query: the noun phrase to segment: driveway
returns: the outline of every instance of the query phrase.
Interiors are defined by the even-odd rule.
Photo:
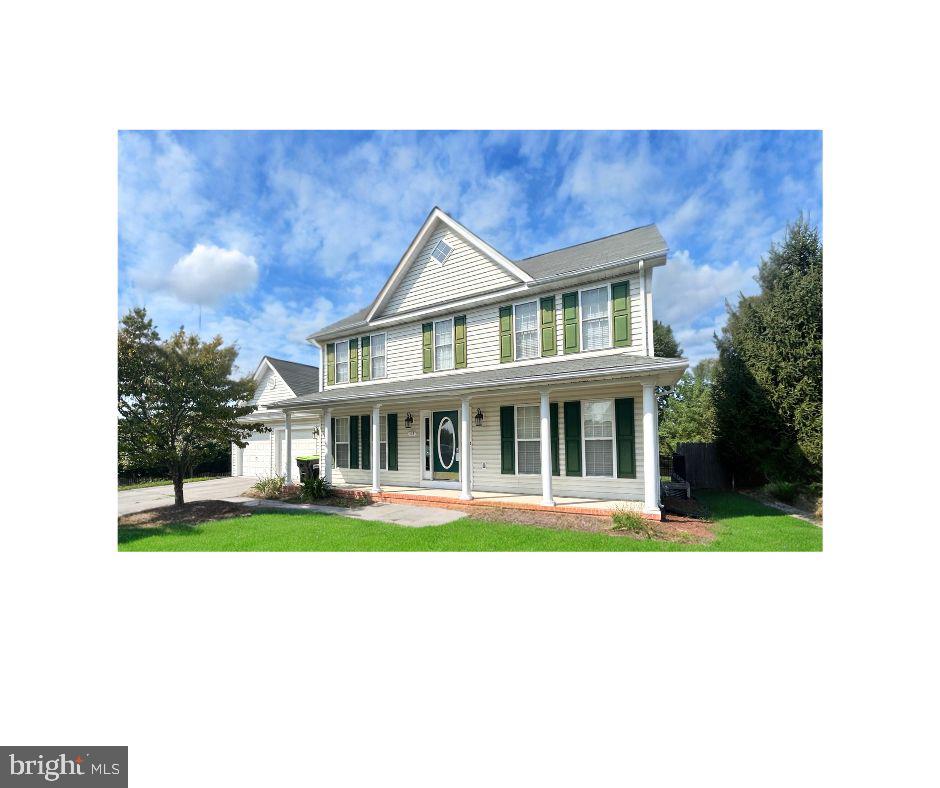
[[[189,502],[198,500],[225,499],[239,496],[256,482],[258,477],[223,477],[211,480],[184,484],[184,501]],[[172,484],[121,491],[118,492],[118,513],[121,515],[162,506],[170,506],[175,502]]]

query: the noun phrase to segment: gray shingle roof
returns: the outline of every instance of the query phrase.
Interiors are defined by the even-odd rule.
[[[308,395],[319,391],[319,368],[315,366],[273,358],[269,356],[263,357],[271,364],[289,387],[298,396]]]
[[[537,281],[569,273],[583,272],[616,261],[665,253],[667,244],[655,224],[645,226],[513,262]],[[315,334],[320,335],[364,323],[372,304],[318,330]]]
[[[673,370],[680,372],[687,366],[687,360],[682,358],[654,358],[623,353],[614,353],[597,356],[583,356],[579,355],[547,362],[475,371],[463,371],[450,374],[391,381],[383,381],[328,388],[321,392],[275,403],[272,407],[337,404],[359,401],[377,396],[401,396],[442,393],[465,389],[543,383],[566,378],[599,378]]]

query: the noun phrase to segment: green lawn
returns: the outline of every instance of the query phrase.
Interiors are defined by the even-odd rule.
[[[132,484],[118,485],[118,491],[158,486],[163,486],[172,485],[172,480],[162,479],[158,480],[151,480]],[[205,481],[222,477],[214,476],[202,476],[198,477],[185,478],[183,483]]]
[[[378,522],[366,522],[335,515],[298,513],[267,513],[191,526],[170,526],[160,529],[119,529],[119,550],[126,551],[820,551],[822,547],[822,529],[733,493],[708,493],[700,496],[709,507],[717,524],[717,538],[709,545],[685,545],[571,531],[555,531],[532,526],[493,523],[467,518],[443,526],[413,528]]]

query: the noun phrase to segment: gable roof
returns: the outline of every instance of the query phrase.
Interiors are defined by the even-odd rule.
[[[524,284],[537,284],[544,280],[589,272],[595,269],[639,259],[665,256],[668,251],[666,242],[655,223],[512,262],[477,237],[435,206],[380,293],[370,305],[324,327],[312,334],[311,338],[333,333],[342,329],[366,324],[374,318],[412,262],[438,220],[445,223],[480,251],[497,261]]]
[[[319,392],[319,380],[320,372],[319,367],[275,358],[264,355],[254,375],[257,379],[259,373],[267,363],[297,397]]]

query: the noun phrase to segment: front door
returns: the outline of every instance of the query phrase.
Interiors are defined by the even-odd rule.
[[[437,411],[432,414],[431,425],[431,447],[433,474],[434,480],[455,482],[459,480],[459,466],[458,415],[456,410],[452,411]]]

